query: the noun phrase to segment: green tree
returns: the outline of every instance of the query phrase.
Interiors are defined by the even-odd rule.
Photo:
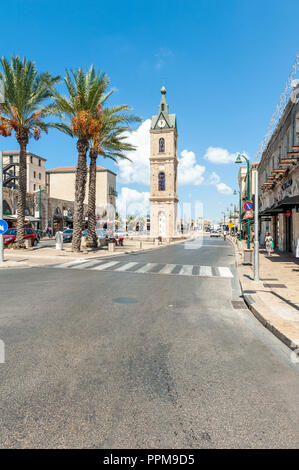
[[[54,85],[59,81],[59,77],[53,77],[47,72],[38,75],[35,63],[24,58],[22,60],[17,56],[12,56],[10,63],[6,58],[2,57],[1,62],[3,72],[0,72],[0,78],[4,83],[5,102],[0,105],[0,135],[7,137],[14,131],[20,148],[19,163],[19,185],[17,203],[17,230],[16,245],[18,249],[24,247],[24,226],[27,186],[27,164],[26,164],[28,140],[32,136],[36,141],[41,137],[41,131],[47,132],[51,124],[44,119],[49,115],[51,111],[50,107],[47,103]]]
[[[97,159],[98,155],[112,160],[117,162],[121,159],[129,159],[127,153],[137,149],[127,141],[128,132],[133,130],[129,124],[133,122],[140,122],[141,119],[135,115],[126,113],[131,109],[127,104],[110,108],[105,108],[102,112],[102,127],[100,133],[91,140],[89,156],[90,156],[89,179],[88,204],[88,237],[87,246],[93,247],[97,247],[96,222],[96,175]]]
[[[52,111],[60,117],[61,122],[56,124],[55,127],[68,135],[77,139],[76,147],[77,145],[78,156],[75,185],[74,225],[72,245],[73,251],[79,252],[81,245],[81,237],[83,218],[87,174],[86,159],[90,141],[99,134],[102,128],[102,103],[112,94],[106,92],[109,83],[109,79],[106,74],[100,72],[96,72],[92,65],[86,73],[80,68],[75,71],[66,71],[66,75],[64,81],[67,91],[67,95],[63,95],[55,91],[54,96],[54,103]]]

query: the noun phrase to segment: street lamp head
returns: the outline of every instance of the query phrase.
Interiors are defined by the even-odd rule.
[[[240,164],[242,163],[241,156],[239,153],[236,158],[235,163]]]
[[[234,189],[233,195],[237,195],[237,191],[235,190]]]

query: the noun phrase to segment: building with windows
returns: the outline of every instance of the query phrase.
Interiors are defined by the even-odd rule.
[[[150,236],[155,237],[170,238],[176,236],[177,232],[177,206],[178,202],[177,191],[177,168],[178,164],[177,153],[177,135],[176,114],[169,114],[169,109],[166,100],[166,90],[164,85],[161,90],[161,101],[159,107],[158,114],[152,117],[150,133],[150,227]]]
[[[261,243],[263,243],[266,232],[270,232],[274,240],[275,247],[280,251],[284,251],[295,254],[296,252],[296,247],[299,242],[299,104],[298,100],[291,98],[288,103],[280,120],[262,156],[259,167],[259,191],[260,223]],[[297,86],[292,96],[297,92],[299,98],[299,86]]]
[[[50,169],[46,171],[46,183],[49,196],[53,198],[74,201],[75,193],[76,167],[60,167],[58,168]],[[97,166],[96,191],[96,205],[99,210],[106,210],[109,205],[115,208],[117,195],[116,188],[116,174],[113,172],[101,166]],[[88,200],[88,180],[87,178],[86,195],[84,203],[87,204]]]
[[[45,186],[46,177],[45,176],[46,173],[45,166],[46,159],[43,158],[30,152],[27,152],[27,193],[32,194],[36,191]],[[3,186],[13,189],[18,187],[19,167],[19,159],[20,151],[3,151]]]

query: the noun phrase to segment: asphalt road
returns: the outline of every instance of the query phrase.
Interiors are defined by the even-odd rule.
[[[0,446],[12,448],[207,448],[230,447],[238,448],[299,447],[299,413],[298,409],[299,365],[291,362],[289,350],[256,320],[240,301],[233,249],[229,242],[205,238],[203,247],[177,245],[138,254],[112,258],[121,262],[191,265],[229,268],[235,277],[186,275],[139,272],[67,268],[29,268],[0,270],[1,305],[0,310],[0,337],[5,343],[6,362],[0,365]]]

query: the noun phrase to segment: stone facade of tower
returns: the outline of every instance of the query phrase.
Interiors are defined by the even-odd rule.
[[[159,236],[163,238],[171,238],[176,236],[177,202],[178,204],[177,191],[177,167],[178,163],[177,156],[177,136],[176,115],[168,113],[168,105],[166,101],[166,91],[163,85],[161,92],[161,99],[158,114],[153,116],[151,125],[150,136],[151,145],[150,150],[150,174],[151,179],[150,184],[151,188],[150,195],[150,235],[155,238]]]

